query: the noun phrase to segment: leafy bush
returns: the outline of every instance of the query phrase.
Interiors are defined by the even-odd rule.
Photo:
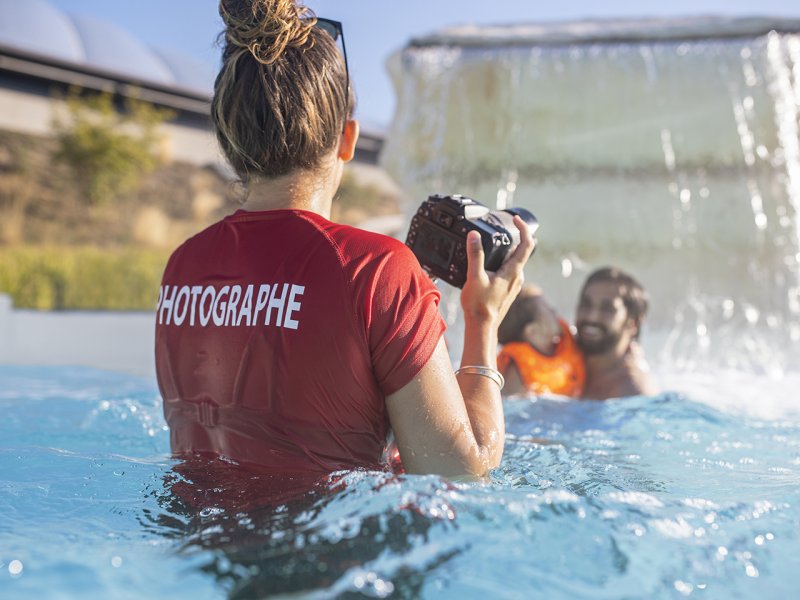
[[[156,147],[159,140],[157,129],[163,122],[173,117],[173,112],[136,99],[126,98],[123,110],[118,110],[110,93],[83,94],[73,89],[65,99],[68,115],[66,121],[57,117],[53,124],[58,146],[54,158],[68,165],[73,172],[76,184],[82,187],[87,199],[92,203],[100,204],[107,202],[119,194],[135,189],[142,176],[157,166],[159,160],[156,154]]]
[[[155,306],[162,273],[168,257],[167,252],[129,248],[103,249],[92,247],[28,247],[0,249],[0,292],[12,296],[15,307],[41,309],[84,309],[151,310]]]
[[[400,198],[397,194],[371,181],[367,178],[360,177],[352,172],[349,167],[345,170],[332,206],[332,220],[339,222],[356,225],[369,218],[381,215],[395,214],[401,211]]]

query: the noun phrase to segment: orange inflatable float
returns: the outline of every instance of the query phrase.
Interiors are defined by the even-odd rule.
[[[567,325],[563,320],[559,320],[562,330],[562,336],[552,357],[542,354],[527,342],[511,342],[503,345],[497,359],[498,369],[504,374],[513,361],[520,374],[522,381],[529,390],[537,395],[552,394],[574,397],[578,397],[582,394],[585,383],[585,367],[583,357]]]

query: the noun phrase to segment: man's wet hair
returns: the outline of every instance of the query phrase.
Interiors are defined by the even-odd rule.
[[[611,267],[602,267],[592,272],[584,282],[580,295],[582,297],[587,287],[593,283],[605,281],[617,284],[620,289],[621,298],[629,316],[637,325],[637,332],[635,338],[639,337],[642,322],[647,312],[649,305],[649,297],[641,283],[632,276],[617,268]]]

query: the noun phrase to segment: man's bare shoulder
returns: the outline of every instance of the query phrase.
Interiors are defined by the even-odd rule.
[[[628,355],[624,361],[618,377],[619,385],[618,393],[615,397],[623,397],[640,395],[649,396],[653,396],[659,393],[658,387],[650,372],[650,368],[641,352],[635,352]]]
[[[641,395],[652,396],[658,394],[659,390],[650,372],[648,365],[641,356],[629,356],[616,367],[607,369],[600,373],[587,373],[587,387],[582,397],[589,399],[603,400],[607,399]]]
[[[659,393],[658,387],[649,372],[642,370],[638,367],[631,367],[628,372],[626,377],[621,378],[619,389],[617,394],[612,397],[645,396],[653,396]]]

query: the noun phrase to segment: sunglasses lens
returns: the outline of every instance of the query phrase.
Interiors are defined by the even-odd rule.
[[[339,27],[335,24],[329,21],[318,18],[316,24],[317,27],[321,29],[327,33],[332,37],[334,41],[338,41],[340,33]]]

